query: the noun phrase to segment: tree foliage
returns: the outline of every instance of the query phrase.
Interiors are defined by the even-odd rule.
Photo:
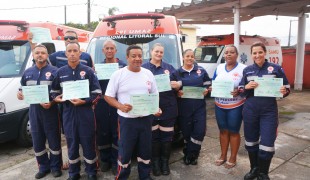
[[[65,25],[68,26],[76,28],[90,31],[94,31],[97,26],[99,22],[97,21],[93,21],[89,24],[91,25],[85,24],[76,23],[70,22]],[[114,15],[115,15],[116,12],[120,10],[116,7],[113,7],[108,9],[108,14],[109,16]]]
[[[85,24],[76,23],[70,22],[65,25],[68,26],[76,28],[90,31],[94,31],[97,26],[99,22],[97,21],[93,21],[89,24],[91,25]]]

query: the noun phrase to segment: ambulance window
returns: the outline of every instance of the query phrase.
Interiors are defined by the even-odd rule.
[[[224,46],[201,46],[203,47],[196,48],[195,55],[195,59],[200,63],[217,63],[222,51],[223,51]]]
[[[30,52],[30,46],[28,42],[29,41],[9,41],[5,42],[0,42],[0,76],[3,77],[13,77],[20,76],[23,72],[26,66]]]

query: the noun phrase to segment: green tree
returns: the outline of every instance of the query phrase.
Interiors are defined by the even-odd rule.
[[[108,15],[111,15],[109,16],[114,15],[116,14],[114,13],[120,10],[116,7],[111,7],[113,8],[109,8],[108,11]]]

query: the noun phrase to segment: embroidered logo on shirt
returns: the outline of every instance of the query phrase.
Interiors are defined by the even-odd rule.
[[[80,73],[81,79],[85,79],[86,72],[85,71],[81,71]]]
[[[202,75],[201,74],[201,70],[199,68],[197,71],[198,76]]]
[[[46,72],[46,74],[45,75],[47,80],[50,78],[51,74],[50,72]]]
[[[274,69],[272,66],[269,66],[267,69],[269,74],[271,74]]]
[[[164,73],[169,75],[170,74],[169,70],[165,70]]]

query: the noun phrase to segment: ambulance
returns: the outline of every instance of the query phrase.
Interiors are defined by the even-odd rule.
[[[90,53],[95,63],[99,63],[105,59],[102,49],[103,44],[108,38],[116,41],[117,51],[116,57],[126,62],[126,50],[129,45],[135,44],[141,46],[143,50],[143,58],[144,62],[150,60],[150,53],[152,46],[156,43],[161,43],[165,49],[163,60],[177,68],[181,66],[182,62],[182,37],[180,33],[179,25],[175,17],[156,13],[131,13],[127,14],[120,14],[103,18],[94,31],[93,38],[90,42],[86,52]]]
[[[131,13],[127,14],[120,14],[103,18],[94,31],[93,37],[88,46],[87,51],[92,57],[95,64],[101,62],[106,58],[102,52],[103,44],[106,40],[111,39],[115,41],[117,48],[117,52],[115,56],[121,60],[127,62],[126,57],[126,50],[129,45],[136,44],[143,48],[143,61],[146,62],[150,60],[150,53],[152,46],[156,43],[161,43],[164,47],[164,54],[163,61],[164,61],[172,65],[177,69],[182,65],[182,36],[179,28],[179,24],[174,16],[170,16],[157,13]],[[182,137],[178,127],[175,128],[174,142],[182,142]]]
[[[17,99],[16,94],[20,86],[20,80],[22,75],[26,69],[33,65],[31,47],[27,37],[31,29],[35,29],[37,32],[40,28],[49,33],[44,36],[48,36],[51,40],[47,42],[43,41],[39,43],[46,45],[49,54],[61,50],[65,49],[64,40],[64,33],[68,30],[75,30],[78,34],[78,39],[82,46],[86,48],[90,38],[91,38],[92,32],[90,32],[48,22],[29,23],[25,21],[11,20],[0,20],[0,143],[12,140],[16,140],[19,145],[24,146],[32,146],[32,141],[30,131],[31,127],[29,122],[28,113],[29,105],[24,102]],[[40,36],[40,34],[33,35],[36,36]]]
[[[225,45],[234,44],[234,34],[230,34],[226,35],[206,36],[201,37],[201,41],[199,42],[195,51],[195,59],[198,64],[199,65],[205,68],[208,73],[209,77],[212,78],[214,74],[216,67],[221,63],[225,62],[224,56],[224,51]],[[282,52],[279,39],[272,37],[264,37],[256,35],[252,36],[244,35],[240,35],[240,43],[238,51],[239,51],[238,62],[247,65],[253,64],[254,63],[251,57],[250,47],[253,43],[257,42],[261,42],[265,45],[267,50],[266,57],[269,62],[275,63],[281,65],[283,60],[282,57]]]

